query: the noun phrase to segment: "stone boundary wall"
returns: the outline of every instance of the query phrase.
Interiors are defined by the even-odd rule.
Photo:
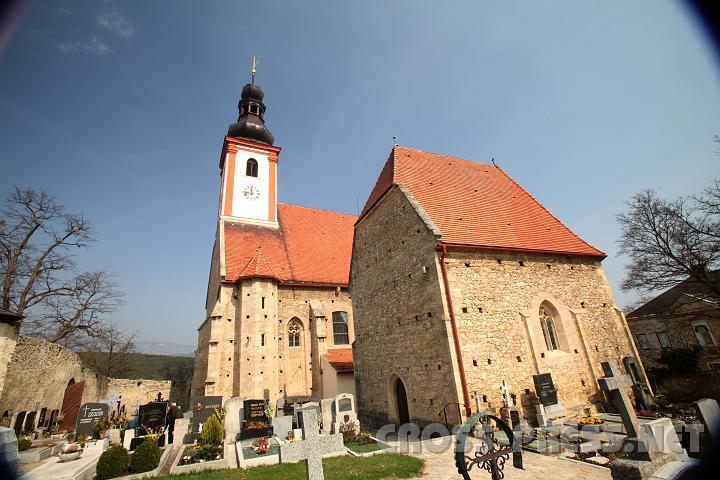
[[[74,352],[59,345],[25,335],[20,335],[7,367],[4,388],[0,395],[0,415],[6,411],[16,414],[21,411],[31,412],[46,408],[48,412],[61,409],[65,389],[72,380],[76,382],[85,381],[83,396],[83,402],[92,401],[105,397],[107,393],[108,378],[84,366],[80,357]]]
[[[720,378],[717,373],[709,371],[704,371],[693,374],[684,374],[681,376],[674,376],[654,379],[660,391],[655,394],[663,394],[670,402],[692,402],[702,398],[712,398],[720,402]]]

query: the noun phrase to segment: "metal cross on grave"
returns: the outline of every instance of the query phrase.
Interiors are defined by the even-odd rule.
[[[639,421],[629,397],[626,389],[632,386],[633,382],[630,376],[622,373],[614,362],[609,361],[607,362],[602,362],[604,377],[598,380],[599,385],[602,390],[610,395],[615,406],[618,410],[620,414],[627,433],[628,437],[637,438],[640,432],[640,428]]]
[[[324,475],[322,461],[322,456],[325,455],[344,451],[343,437],[341,433],[334,434],[329,436],[321,436],[318,432],[318,428],[317,413],[315,409],[309,409],[300,411],[303,422],[303,432],[304,440],[292,443],[287,443],[280,446],[280,461],[283,463],[290,463],[305,460],[307,469],[307,480],[324,480]]]

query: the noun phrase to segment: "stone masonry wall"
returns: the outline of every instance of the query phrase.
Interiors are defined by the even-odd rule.
[[[94,371],[85,367],[77,354],[58,345],[20,334],[7,368],[5,384],[0,396],[0,412],[12,412],[16,415],[20,411],[32,412],[46,407],[48,412],[61,408],[65,390],[71,379],[77,382],[84,380],[83,403],[103,399],[107,394],[108,379]]]
[[[125,379],[110,379],[108,386],[108,391],[116,396],[126,408],[126,412],[130,415],[134,414],[138,405],[143,405],[156,399],[158,393],[162,393],[162,399],[169,399],[171,395],[171,388],[172,382],[168,380]],[[183,405],[187,411],[189,405]]]
[[[616,305],[600,262],[594,259],[566,256],[467,250],[449,253],[446,260],[449,282],[462,345],[462,351],[469,391],[475,391],[486,401],[485,406],[498,408],[502,406],[501,381],[507,380],[527,420],[534,421],[536,399],[532,375],[550,372],[564,407],[581,411],[602,400],[596,381],[602,374],[601,361],[613,360],[623,369],[622,359],[627,356],[636,356],[625,320]],[[548,350],[539,317],[541,303],[553,315],[560,349]]]
[[[436,234],[416,210],[411,195],[394,186],[391,191],[356,225],[351,268],[351,284],[356,338],[353,348],[358,410],[362,420],[375,424],[399,421],[395,390],[397,378],[402,381],[407,393],[410,420],[421,424],[440,421],[439,413],[446,404],[459,402],[459,378],[454,367],[448,315],[445,307],[439,264],[435,250]]]

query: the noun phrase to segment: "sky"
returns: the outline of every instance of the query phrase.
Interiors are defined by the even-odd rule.
[[[110,317],[144,340],[197,344],[197,328],[202,321],[219,192],[219,156],[227,126],[236,120],[241,87],[249,81],[251,57],[259,57],[257,82],[265,90],[266,120],[280,148],[278,197],[281,202],[356,214],[363,205],[391,149],[394,135],[402,145],[483,162],[494,161],[582,238],[608,254],[604,266],[619,306],[633,302],[638,294],[619,290],[625,260],[617,254],[620,230],[615,219],[634,192],[652,187],[669,199],[699,191],[720,175],[720,146],[711,140],[720,132],[720,72],[717,55],[694,18],[680,2],[662,1],[325,1],[58,1],[30,2],[0,44],[0,195],[17,186],[48,190],[71,211],[81,213],[95,225],[97,242],[77,256],[80,269],[114,271],[127,303]]]

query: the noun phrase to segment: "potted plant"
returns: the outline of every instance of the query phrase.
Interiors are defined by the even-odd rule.
[[[113,427],[107,417],[103,416],[95,425],[95,432],[98,439],[103,439],[107,430]]]
[[[268,428],[269,426],[267,433],[268,436],[272,436],[272,430],[271,421],[274,414],[274,409],[270,404],[269,402],[266,402],[266,405],[264,411],[265,416],[268,420]]]

